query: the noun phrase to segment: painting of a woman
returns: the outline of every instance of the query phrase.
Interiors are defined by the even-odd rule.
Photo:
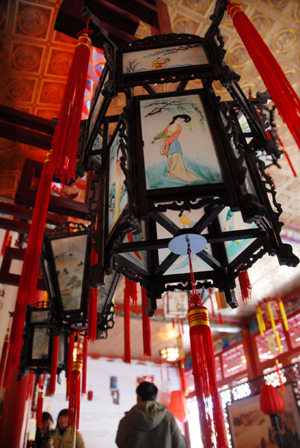
[[[166,155],[168,162],[168,170],[167,175],[174,179],[179,179],[186,182],[193,182],[199,180],[199,177],[190,171],[186,169],[183,158],[183,154],[180,143],[178,139],[182,130],[182,126],[179,124],[191,122],[191,117],[186,114],[181,114],[179,115],[175,115],[167,127],[160,133],[154,137],[153,143],[160,143],[161,155]]]

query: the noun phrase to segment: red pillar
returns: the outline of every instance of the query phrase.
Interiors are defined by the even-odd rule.
[[[0,448],[24,448],[26,441],[27,431],[30,415],[34,378],[34,374],[27,374],[21,381],[17,381],[17,377],[19,373],[19,369],[13,369],[9,386],[5,393],[3,406],[0,423]]]

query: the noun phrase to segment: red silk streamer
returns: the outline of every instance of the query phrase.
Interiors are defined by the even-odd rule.
[[[84,337],[83,347],[83,351],[82,370],[82,394],[86,394],[86,384],[87,368],[87,364],[88,346],[88,338],[86,337]]]
[[[78,149],[78,144],[80,133],[80,125],[88,67],[90,54],[91,40],[89,37],[92,31],[88,31],[88,22],[87,27],[79,33],[79,37],[70,69],[60,111],[59,117],[57,122],[53,139],[53,163],[55,168],[55,172],[61,181],[63,183],[75,177],[75,171],[77,159],[77,152],[74,148]]]
[[[151,342],[151,332],[150,319],[151,318],[146,315],[146,291],[144,287],[141,288],[142,292],[142,316],[143,338],[143,347],[144,355],[147,356],[151,357],[152,353]]]
[[[43,375],[41,375],[39,376],[38,387],[39,387],[37,403],[36,414],[36,421],[37,427],[41,428],[42,418],[43,403],[44,399],[43,384]]]
[[[197,293],[191,259],[191,250],[188,243],[188,251],[192,289],[193,294],[189,297],[191,301],[188,313],[188,317],[190,328],[190,335],[192,362],[196,396],[198,405],[202,443],[204,448],[228,448],[227,438],[222,407],[217,384],[215,360],[212,337],[209,323],[208,312],[201,302],[201,295]],[[215,438],[216,446],[214,443]]]
[[[97,337],[97,310],[98,292],[98,288],[94,288],[89,290],[89,296],[88,319],[88,323],[87,336],[89,341],[95,342],[95,341]],[[93,248],[92,247],[91,254],[91,266],[92,266],[98,263],[98,258],[97,254]]]
[[[68,407],[68,427],[71,433],[72,432],[78,433],[77,432],[79,426],[80,408],[80,384],[82,365],[82,360],[80,355],[78,355],[76,360],[73,364],[71,375],[70,384],[69,409]]]
[[[285,393],[285,388],[284,384],[282,380],[282,374],[278,364],[279,364],[278,360],[276,359],[275,361],[277,374],[278,376],[280,387],[282,393]]]
[[[57,369],[58,360],[59,346],[60,336],[55,336],[53,339],[52,349],[51,366],[50,375],[49,390],[48,391],[49,395],[53,395],[55,392],[56,381]]]
[[[188,395],[186,384],[185,371],[184,364],[184,360],[180,360],[179,363],[180,378],[181,388],[183,395],[186,396]]]
[[[75,333],[72,333],[69,337],[68,351],[67,362],[66,376],[67,384],[66,393],[66,397],[67,401],[69,399],[70,387],[70,383],[71,375],[73,364],[73,354],[75,342]]]
[[[233,23],[245,46],[248,52],[263,80],[267,89],[283,120],[287,125],[299,148],[300,148],[300,101],[293,88],[287,79],[282,69],[261,37],[255,28],[242,10],[241,4],[231,4],[227,5],[228,11],[233,21]]]
[[[131,281],[125,277],[124,303],[124,362],[130,364],[131,362],[131,354],[130,333],[130,307]]]
[[[4,374],[5,367],[7,355],[9,347],[9,337],[7,333],[5,336],[5,337],[2,350],[0,365],[0,390],[1,388],[2,382]]]
[[[238,278],[240,286],[243,302],[245,304],[247,304],[247,301],[251,298],[252,290],[252,286],[250,281],[249,276],[247,271],[241,271]]]

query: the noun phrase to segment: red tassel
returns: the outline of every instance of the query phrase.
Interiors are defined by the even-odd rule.
[[[71,432],[74,431],[76,434],[79,426],[80,408],[80,381],[82,365],[82,360],[80,355],[78,355],[76,362],[73,363],[70,382],[70,392],[68,414],[68,427]]]
[[[75,170],[77,159],[77,151],[80,132],[80,125],[89,60],[90,54],[91,40],[88,36],[91,32],[86,29],[79,33],[79,38],[70,69],[58,120],[56,126],[53,141],[53,162],[55,165],[55,172],[62,183],[69,182],[70,178],[75,178]]]
[[[70,391],[71,374],[73,366],[73,354],[75,342],[75,333],[72,333],[69,337],[68,354],[67,361],[66,378],[67,382],[66,393],[66,398],[68,401],[69,397]]]
[[[83,352],[82,371],[82,394],[85,394],[86,392],[86,384],[87,368],[87,364],[88,346],[88,338],[86,337],[84,337],[83,348]]]
[[[130,295],[132,300],[132,304],[135,309],[137,306],[137,302],[138,298],[137,293],[137,284],[135,282],[131,281],[130,282]]]
[[[279,363],[277,359],[275,361],[277,374],[278,376],[280,387],[282,393],[285,393],[285,388],[284,384],[282,380],[282,373],[279,367]]]
[[[255,28],[242,10],[241,5],[235,4],[227,5],[228,11],[232,18],[233,23],[245,46],[258,71],[259,72],[266,87],[283,120],[287,125],[300,149],[300,101],[293,88],[287,79],[280,65],[276,60],[267,46]]]
[[[2,381],[4,374],[5,367],[8,349],[9,347],[9,337],[7,333],[5,336],[5,337],[2,350],[0,365],[0,388],[1,390]]]
[[[184,364],[184,360],[180,360],[179,363],[180,377],[181,389],[184,396],[187,396],[188,394],[186,385],[185,370]]]
[[[124,303],[124,362],[130,364],[131,362],[131,355],[130,334],[130,301],[131,285],[131,281],[125,277]]]
[[[190,330],[191,349],[193,372],[195,383],[195,390],[198,404],[202,443],[205,448],[210,448],[214,447],[214,437],[216,440],[216,448],[225,448],[228,446],[223,413],[217,385],[215,359],[211,331],[209,326],[208,311],[201,303],[200,294],[190,295],[192,301],[189,310],[188,315]],[[208,405],[211,399],[211,411]]]
[[[142,287],[142,316],[143,336],[143,343],[144,355],[147,356],[151,357],[152,353],[151,342],[151,334],[150,317],[146,316],[146,291],[144,287]]]
[[[3,242],[1,251],[1,255],[4,256],[7,245],[8,247],[9,235],[10,231],[8,230],[6,230]]]
[[[43,375],[40,375],[38,384],[39,388],[37,404],[36,413],[36,421],[37,427],[41,428],[42,420],[43,403],[44,399],[43,384]]]
[[[89,290],[89,296],[88,319],[88,323],[87,336],[89,341],[95,342],[95,341],[97,337],[97,310],[98,292],[98,288],[94,288]],[[93,248],[92,247],[91,254],[91,266],[92,266],[98,263],[98,258],[97,254]]]
[[[51,367],[50,376],[51,374],[49,385],[49,389],[48,391],[49,395],[53,395],[55,392],[56,381],[57,369],[58,360],[59,346],[60,336],[54,336],[53,339],[52,350]]]
[[[247,304],[248,299],[252,298],[251,297],[252,291],[252,286],[250,282],[249,276],[247,271],[241,271],[238,278],[240,286],[243,302],[245,304]]]

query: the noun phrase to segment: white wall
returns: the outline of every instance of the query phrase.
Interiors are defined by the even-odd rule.
[[[136,381],[137,377],[148,375],[154,375],[155,383],[162,394],[158,401],[166,403],[167,399],[171,391],[180,389],[179,377],[175,368],[170,367],[170,381],[167,381],[166,371],[164,369],[164,382],[161,381],[161,375],[160,366],[148,362],[142,363],[133,360],[131,365],[124,364],[121,360],[115,360],[111,362],[104,358],[101,358],[97,360],[88,358],[87,377],[87,391],[93,391],[93,400],[89,402],[85,394],[81,399],[80,422],[79,430],[82,434],[85,440],[86,448],[110,448],[116,446],[114,441],[119,421],[130,408],[136,404]],[[69,406],[65,399],[65,377],[62,376],[61,385],[56,384],[56,392],[54,397],[45,397],[43,410],[51,413],[55,421],[60,410]],[[110,376],[117,376],[117,383],[120,394],[119,405],[113,404],[111,395],[110,382]],[[183,426],[179,423],[181,430]]]

